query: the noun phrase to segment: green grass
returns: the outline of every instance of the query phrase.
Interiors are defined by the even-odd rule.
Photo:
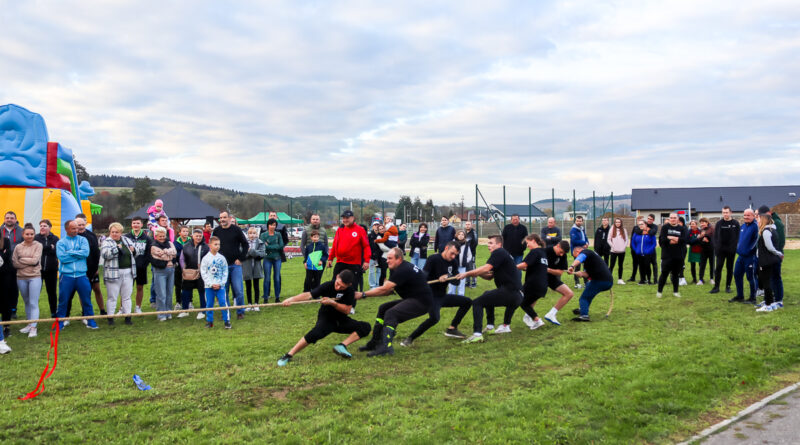
[[[151,317],[136,319],[133,328],[120,324],[95,331],[72,325],[61,333],[58,366],[42,396],[20,403],[15,397],[33,389],[45,363],[49,341],[42,326],[36,340],[15,333],[8,341],[14,352],[0,358],[0,440],[12,442],[187,442],[372,443],[671,443],[683,439],[765,395],[798,379],[800,344],[796,320],[800,282],[790,271],[799,269],[800,255],[789,251],[784,268],[787,307],[773,314],[756,314],[751,306],[727,303],[728,294],[708,295],[709,287],[688,286],[680,289],[685,298],[654,298],[655,287],[615,286],[616,302],[611,319],[603,319],[609,303],[607,292],[598,297],[591,308],[592,323],[569,323],[578,296],[560,313],[563,327],[546,326],[534,332],[525,328],[518,310],[510,334],[475,345],[463,345],[441,335],[454,310],[445,308],[442,321],[407,350],[398,346],[394,357],[369,359],[359,352],[349,362],[334,355],[330,349],[344,337],[335,334],[301,352],[286,368],[278,368],[274,362],[314,325],[316,305],[266,309],[234,323],[234,330],[208,329],[192,317],[159,324]],[[283,266],[284,297],[298,293],[302,284],[302,264],[296,259]],[[386,298],[361,301],[356,318],[372,322],[378,305]],[[154,390],[138,392],[131,380],[132,374],[139,374]],[[422,319],[400,325],[398,339],[409,333]],[[536,306],[542,314],[556,301],[552,293]],[[467,296],[476,296],[491,285],[483,282]],[[486,250],[481,246],[479,264],[486,260]],[[461,326],[469,332],[470,314]]]

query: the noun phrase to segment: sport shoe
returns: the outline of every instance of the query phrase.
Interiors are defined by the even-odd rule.
[[[756,309],[756,312],[771,312],[774,310],[772,306],[773,305],[767,305],[760,308]]]
[[[400,345],[406,347],[411,347],[413,344],[413,339],[409,337],[407,337],[400,342]]]
[[[225,322],[224,324],[224,328],[227,329],[232,329],[232,326],[230,322]]]
[[[254,310],[252,311],[259,312],[260,310],[260,308],[259,307],[255,307],[251,309]]]
[[[285,366],[292,360],[293,356],[288,354],[283,355],[277,362],[277,365],[282,367]]]
[[[472,335],[462,342],[463,343],[465,344],[483,342],[484,338],[482,334],[478,333],[473,333]]]
[[[620,285],[625,285],[626,283],[622,279],[618,279],[617,284]]]
[[[196,318],[197,320],[201,320],[205,318],[205,313],[203,312],[199,312]]]
[[[347,350],[346,346],[341,343],[336,345],[333,348],[333,352],[338,355],[346,359],[348,359],[352,358],[352,354]]]
[[[533,326],[532,324],[529,329],[533,330],[537,329],[545,324],[541,319],[537,320],[534,320]]]
[[[31,338],[37,337],[37,327],[34,326],[29,330],[28,337]]]
[[[711,278],[710,283],[712,286],[716,285],[715,281],[716,280],[712,279]]]
[[[642,280],[637,283],[639,285],[647,285],[648,283],[646,281]]]
[[[756,294],[757,297],[763,297],[764,295],[764,290],[762,289],[757,289]]]
[[[680,278],[679,282],[679,286],[683,286],[687,285],[687,280],[684,278]]]
[[[580,315],[580,316],[573,318],[572,321],[579,322],[590,322],[590,319],[588,315]]]
[[[511,330],[509,325],[503,324],[496,328],[492,331],[488,332],[491,334],[500,334],[511,333]]]
[[[188,309],[194,309],[193,303],[191,301],[188,306]]]
[[[576,308],[572,310],[572,313],[575,315],[580,315],[580,309],[578,308]]]
[[[662,298],[662,294],[661,292],[657,292],[656,295],[657,298]]]
[[[88,320],[87,324],[86,325],[87,328],[94,330],[98,329],[98,326],[95,320]]]
[[[699,286],[705,285],[704,284],[703,280],[700,280],[695,284]]]
[[[734,297],[728,300],[729,303],[735,303],[739,302],[740,303],[745,301],[743,297]]]
[[[575,284],[575,289],[581,289],[582,287],[582,285],[580,284]]]
[[[535,322],[534,321],[528,314],[525,314],[523,318],[523,322],[531,329]]]
[[[26,325],[24,328],[20,329],[19,333],[25,334],[29,333],[29,332],[33,326],[31,325]]]
[[[141,306],[136,306],[134,312],[137,313],[142,313],[142,311]]]
[[[444,334],[446,337],[464,339],[467,337],[457,329],[452,329],[448,328],[445,332]]]
[[[177,315],[177,318],[184,318],[189,316],[189,313],[187,312],[182,312]]]
[[[681,298],[681,297],[680,293],[676,292],[673,293],[674,297]]]
[[[765,301],[763,301],[755,305],[755,308],[758,309],[765,306],[766,305]]]
[[[70,321],[66,320],[68,321],[64,321],[63,324],[62,328],[63,327],[66,327],[70,325]]]
[[[246,312],[252,311],[252,308],[251,307],[247,307],[243,310]]]
[[[484,333],[487,332],[492,331],[495,329],[494,325],[490,324],[487,324],[485,328],[484,328],[482,332]]]
[[[176,303],[173,309],[174,311],[181,310],[182,308],[180,303]]]
[[[5,340],[0,340],[0,354],[6,354],[12,351],[12,350],[7,344]]]
[[[552,316],[546,315],[545,314],[544,319],[547,321],[555,325],[560,326],[561,324],[557,319],[555,315]]]
[[[718,287],[713,287],[709,292],[709,294],[715,294],[720,292],[720,291]]]
[[[354,315],[356,312],[354,307],[351,307],[350,311],[350,315]]]
[[[774,303],[775,307],[775,309],[779,309],[784,307],[782,300]]]
[[[725,292],[728,293],[732,293],[732,291],[731,287],[726,287],[726,288]]]
[[[205,328],[213,328],[213,322],[207,322],[205,326]]]
[[[84,325],[88,327],[88,320],[84,320],[86,319],[82,320],[81,320]]]

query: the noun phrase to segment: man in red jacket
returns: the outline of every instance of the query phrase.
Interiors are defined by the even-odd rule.
[[[329,253],[327,268],[331,267],[334,259],[336,259],[336,264],[333,270],[333,276],[337,276],[342,270],[351,270],[356,277],[356,285],[360,280],[363,286],[362,272],[369,268],[369,261],[371,254],[368,238],[365,230],[354,222],[354,215],[352,211],[348,209],[341,214],[343,226],[338,229],[335,233],[332,247]]]

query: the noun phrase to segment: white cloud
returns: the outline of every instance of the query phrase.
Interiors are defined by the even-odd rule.
[[[730,185],[795,182],[797,144],[800,88],[800,12],[791,1],[739,2],[645,2],[501,2],[488,8],[482,2],[390,4],[373,2],[302,3],[122,2],[91,8],[80,2],[26,2],[9,4],[0,19],[0,61],[0,103],[14,102],[44,115],[52,139],[71,147],[91,172],[174,177],[264,192],[329,194],[394,199],[403,193],[449,202],[474,194],[474,184],[508,184],[522,190],[572,190],[625,193],[638,186]],[[770,170],[768,177],[747,174],[754,168]]]

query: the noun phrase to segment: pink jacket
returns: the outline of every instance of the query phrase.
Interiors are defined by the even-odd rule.
[[[621,234],[620,232],[616,233],[616,236],[612,237],[612,233],[615,227],[612,227],[609,232],[608,238],[608,242],[612,253],[621,253],[625,252],[626,248],[629,243],[629,239],[628,235],[627,230],[623,228]],[[623,233],[625,234],[623,239]]]

